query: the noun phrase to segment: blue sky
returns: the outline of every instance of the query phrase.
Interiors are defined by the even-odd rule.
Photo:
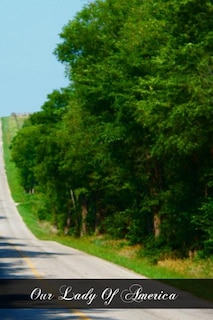
[[[38,111],[46,100],[47,94],[51,93],[54,89],[59,89],[68,85],[68,80],[64,74],[64,67],[53,54],[55,47],[60,41],[59,34],[62,30],[63,26],[69,22],[75,15],[89,1],[85,0],[0,0],[0,116],[7,116],[14,112],[18,113],[33,112]]]

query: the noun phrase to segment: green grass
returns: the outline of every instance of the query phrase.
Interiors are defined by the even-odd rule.
[[[29,195],[24,193],[19,183],[18,173],[14,163],[11,162],[9,145],[18,128],[22,125],[24,119],[20,117],[20,118],[7,117],[2,119],[3,137],[3,141],[5,164],[6,171],[11,192],[14,200],[19,203],[18,209],[26,224],[38,239],[56,241],[65,245],[78,249],[87,253],[107,260],[132,270],[149,278],[158,279],[210,278],[212,277],[213,267],[213,262],[210,258],[206,261],[197,262],[180,260],[174,261],[169,261],[165,262],[160,265],[152,265],[147,259],[141,258],[137,255],[138,249],[137,247],[129,246],[127,242],[123,241],[117,241],[110,239],[105,236],[100,237],[90,236],[79,238],[57,234],[53,227],[49,222],[39,221],[33,208],[36,199],[36,195]],[[212,289],[211,287],[206,287],[201,293],[199,288],[191,287],[191,290],[186,282],[188,291],[208,299]],[[176,286],[178,287],[179,285],[177,281]]]
[[[19,126],[23,124],[25,117],[18,117],[16,121],[15,117],[5,117],[0,120],[2,120],[3,142],[3,147],[5,164],[5,168],[7,175],[7,177],[11,192],[13,198],[15,202],[21,203],[26,201],[24,192],[22,188],[20,186],[18,174],[17,170],[14,163],[11,161],[11,157],[10,146],[12,138],[13,138],[17,131],[17,121]]]

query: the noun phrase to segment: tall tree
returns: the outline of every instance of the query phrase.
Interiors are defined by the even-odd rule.
[[[212,199],[213,195],[212,148],[213,129],[212,116],[212,33],[213,21],[212,16],[213,6],[211,1],[182,0],[178,1],[153,0],[147,1],[96,0],[87,5],[63,29],[61,35],[62,42],[57,46],[55,53],[58,59],[65,64],[70,81],[70,87],[59,92],[54,90],[40,112],[31,116],[27,127],[20,131],[14,143],[15,160],[21,162],[18,147],[28,132],[35,131],[38,136],[35,140],[26,139],[26,150],[31,150],[33,163],[27,157],[27,151],[23,153],[23,160],[33,174],[39,189],[47,195],[63,226],[69,221],[70,228],[76,228],[78,235],[98,229],[110,233],[114,236],[126,237],[133,242],[146,242],[150,235],[154,240],[154,245],[166,246],[174,250],[207,248],[211,252],[212,240]]]

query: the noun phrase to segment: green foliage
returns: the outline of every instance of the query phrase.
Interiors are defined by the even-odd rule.
[[[126,212],[117,212],[113,214],[113,215],[106,218],[104,223],[106,232],[111,235],[114,239],[122,239],[126,236],[129,224],[129,214]]]
[[[156,240],[154,237],[150,236],[150,237],[146,239],[146,243],[145,243],[144,247],[139,250],[138,255],[140,258],[144,258],[148,259],[149,262],[154,265],[161,259],[162,261],[165,257],[169,257],[170,254],[171,256],[171,248],[166,246],[161,237]]]
[[[21,183],[27,193],[34,188],[36,183],[35,178],[33,171],[33,167],[35,166],[36,150],[35,146],[37,146],[39,140],[39,134],[40,128],[34,127],[23,127],[19,132],[12,141],[12,151],[11,155],[12,159],[16,164],[20,171]]]
[[[213,199],[209,197],[202,203],[200,209],[195,216],[194,216],[192,221],[199,233],[201,234],[202,238],[203,246],[202,255],[205,256],[213,255]]]
[[[68,233],[82,234],[96,232],[107,232],[115,238],[126,238],[132,243],[141,243],[151,251],[157,252],[172,251],[185,255],[191,250],[204,250],[208,256],[212,253],[212,211],[213,185],[212,162],[213,120],[212,116],[213,100],[213,71],[212,49],[213,6],[210,1],[183,0],[183,1],[96,0],[87,5],[61,31],[61,43],[56,46],[55,53],[58,59],[65,64],[70,83],[69,87],[60,91],[55,90],[44,104],[41,111],[31,115],[12,143],[13,158],[20,172],[24,189],[34,188],[46,197],[44,209],[48,206],[58,227]],[[40,212],[41,217],[45,216],[43,208]]]

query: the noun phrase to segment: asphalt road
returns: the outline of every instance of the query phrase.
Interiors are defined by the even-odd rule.
[[[37,239],[27,228],[19,214],[11,196],[6,177],[3,160],[1,121],[0,124],[0,280],[9,278],[18,279],[38,278],[53,279],[117,279],[137,279],[144,278],[133,272],[82,252],[62,245],[52,241],[42,241]],[[92,319],[99,320],[154,320],[158,319],[173,320],[197,320],[195,319],[209,320],[213,318],[213,309],[91,309],[87,310],[39,309],[0,309],[0,320],[21,320],[45,319],[49,320],[64,319],[68,320],[81,319],[88,320]]]

